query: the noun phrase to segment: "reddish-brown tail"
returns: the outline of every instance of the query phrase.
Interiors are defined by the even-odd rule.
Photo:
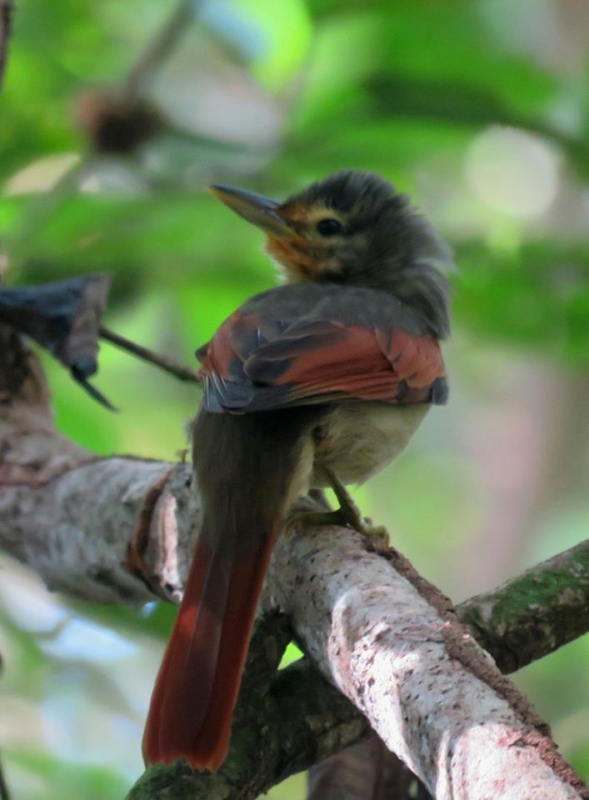
[[[201,409],[194,426],[194,464],[203,504],[203,521],[179,613],[156,681],[143,740],[143,751],[146,763],[165,762],[183,758],[195,769],[217,769],[224,760],[228,747],[234,706],[237,698],[257,606],[270,557],[287,504],[293,499],[292,492],[301,488],[296,477],[306,462],[302,461],[305,440],[324,413],[318,406],[287,411],[239,415],[210,413]]]
[[[206,522],[195,551],[178,616],[156,681],[143,740],[143,753],[146,763],[169,763],[182,757],[195,769],[217,769],[223,761],[228,750],[233,712],[238,693],[257,606],[268,563],[277,534],[278,525],[264,536],[254,537],[258,544],[254,550],[245,550],[206,530]]]

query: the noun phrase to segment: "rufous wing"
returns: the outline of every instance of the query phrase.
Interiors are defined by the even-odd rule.
[[[208,410],[254,411],[348,399],[376,400],[396,404],[423,402],[444,403],[447,395],[444,366],[438,341],[428,334],[416,335],[399,327],[371,327],[334,320],[303,319],[280,329],[278,322],[272,326],[257,317],[236,312],[219,330],[209,345],[201,373],[206,381]]]

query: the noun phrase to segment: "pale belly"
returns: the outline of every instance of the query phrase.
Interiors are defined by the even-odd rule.
[[[403,451],[430,408],[430,404],[418,404],[410,406],[393,406],[386,403],[361,401],[357,403],[338,404],[333,406],[324,422],[316,432],[314,439],[314,461],[311,485],[317,487],[327,486],[328,482],[321,470],[327,466],[344,484],[361,483],[383,468]]]

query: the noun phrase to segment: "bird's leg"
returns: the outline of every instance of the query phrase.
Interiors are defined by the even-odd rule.
[[[339,503],[339,509],[327,511],[311,511],[299,509],[291,510],[287,515],[285,522],[285,527],[287,534],[294,525],[300,524],[304,526],[339,525],[351,527],[367,537],[376,538],[387,547],[389,543],[389,536],[384,526],[373,526],[370,520],[363,517],[357,505],[339,478],[329,469],[323,468],[328,482],[333,490]]]
[[[333,512],[343,524],[350,526],[367,537],[375,537],[382,541],[384,545],[389,545],[389,535],[384,526],[374,526],[370,519],[363,517],[359,508],[345,486],[334,472],[325,468],[326,475],[340,505],[339,509]]]

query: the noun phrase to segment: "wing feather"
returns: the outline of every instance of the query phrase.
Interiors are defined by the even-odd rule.
[[[342,319],[318,318],[310,313],[294,320],[276,318],[276,309],[270,309],[266,317],[258,307],[257,313],[248,313],[243,309],[238,310],[221,326],[209,344],[201,371],[205,384],[205,407],[210,411],[248,412],[349,399],[376,400],[390,403],[445,402],[447,395],[444,366],[438,341],[431,335],[407,330],[388,319],[375,319],[372,325],[367,323],[364,310],[362,324],[350,324]]]

